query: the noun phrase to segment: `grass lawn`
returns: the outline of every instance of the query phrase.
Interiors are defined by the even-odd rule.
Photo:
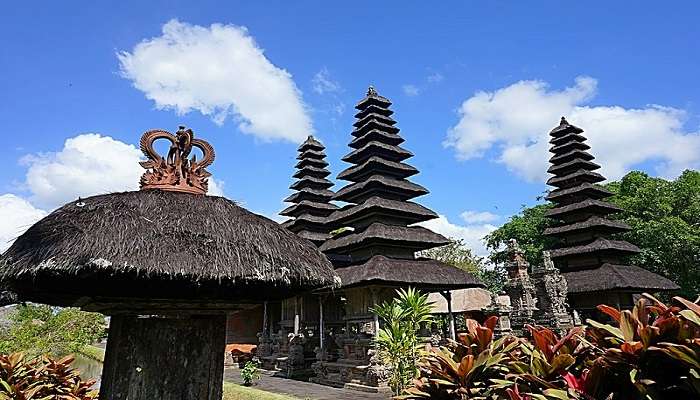
[[[252,387],[246,387],[233,383],[225,382],[223,389],[223,400],[303,400],[296,397],[272,393],[256,389]]]

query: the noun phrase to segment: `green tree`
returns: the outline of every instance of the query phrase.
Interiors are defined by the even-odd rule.
[[[616,217],[631,225],[631,231],[620,236],[638,246],[643,251],[630,259],[631,263],[667,277],[681,286],[681,297],[696,298],[700,292],[700,202],[700,172],[687,170],[673,181],[651,177],[639,171],[630,172],[619,181],[609,183],[603,186],[615,194],[608,200],[625,210]],[[546,203],[522,209],[521,213],[513,217],[505,224],[486,237],[487,246],[491,251],[490,259],[495,262],[504,262],[506,254],[503,249],[510,238],[516,239],[525,252],[526,257],[531,264],[542,263],[542,250],[554,246],[556,241],[542,234],[545,228],[554,223],[543,214],[553,205]]]
[[[0,352],[6,354],[12,352],[23,352],[31,356],[49,354],[61,356],[81,351],[83,347],[96,341],[105,335],[105,317],[97,313],[84,312],[74,308],[60,308],[37,304],[22,304],[9,316],[10,324],[0,331]]]
[[[495,293],[499,293],[502,288],[505,281],[505,273],[502,264],[496,264],[488,265],[485,259],[474,254],[464,243],[463,239],[450,239],[450,244],[443,246],[434,248],[420,252],[418,256],[434,259],[461,269],[466,271],[474,275],[485,284],[487,289]]]

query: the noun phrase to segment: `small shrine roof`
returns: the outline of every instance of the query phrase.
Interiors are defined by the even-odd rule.
[[[624,265],[618,265],[605,263],[598,268],[593,269],[568,272],[562,273],[568,284],[568,289],[569,293],[579,293],[596,292],[612,290],[628,290],[638,292],[645,291],[676,290],[680,287],[670,280],[645,269],[636,266]]]

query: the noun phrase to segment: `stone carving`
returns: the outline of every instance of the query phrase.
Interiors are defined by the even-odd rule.
[[[371,349],[367,352],[369,356],[369,366],[367,369],[367,383],[372,386],[385,386],[389,380],[390,368],[382,363],[377,350],[375,349]]]
[[[494,293],[491,293],[491,303],[483,310],[487,316],[498,316],[498,321],[494,330],[494,334],[498,337],[504,336],[512,333],[512,330],[510,320],[510,315],[512,311],[511,307],[498,301],[498,295]]]
[[[532,278],[535,283],[538,299],[538,310],[536,314],[536,319],[539,324],[562,333],[574,326],[574,322],[568,310],[567,297],[568,290],[566,280],[560,272],[554,265],[547,250],[543,254],[544,262],[542,266],[533,267]]]
[[[256,353],[258,357],[266,357],[271,355],[273,350],[272,345],[272,341],[269,336],[262,333],[257,333],[259,343],[257,349]]]
[[[517,334],[522,334],[526,324],[534,324],[534,317],[537,307],[536,289],[531,280],[528,272],[529,264],[526,260],[523,252],[515,239],[511,239],[508,245],[509,260],[506,264],[508,280],[503,288],[511,300],[510,324],[513,331]]]
[[[148,160],[140,162],[141,166],[148,170],[141,176],[140,185],[141,190],[155,189],[184,192],[198,194],[206,194],[208,187],[208,178],[212,175],[205,169],[214,162],[215,154],[213,147],[206,141],[194,138],[193,130],[180,126],[175,135],[165,130],[153,130],[145,132],[140,141],[140,148]],[[157,153],[153,146],[154,142],[160,139],[167,139],[171,144],[167,156],[164,158]],[[203,154],[202,160],[198,161],[195,155],[190,156],[193,147],[199,148]]]
[[[289,334],[289,340],[288,367],[297,368],[303,368],[305,359],[304,352],[304,335],[291,333],[293,334]]]

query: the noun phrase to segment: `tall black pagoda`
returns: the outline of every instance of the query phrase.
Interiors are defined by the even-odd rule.
[[[283,226],[300,236],[310,240],[319,246],[328,238],[328,230],[326,226],[326,217],[336,210],[337,206],[329,202],[334,194],[329,188],[334,184],[326,178],[330,173],[327,168],[328,164],[325,160],[326,156],[324,146],[312,136],[308,137],[299,147],[297,159],[299,160],[295,167],[297,171],[292,176],[297,179],[289,188],[296,191],[283,201],[294,203],[279,213],[283,216],[290,217],[290,220],[286,221]]]
[[[438,217],[436,213],[410,200],[428,193],[425,188],[408,180],[419,171],[404,162],[414,155],[400,146],[404,141],[392,117],[391,102],[370,87],[366,95],[356,106],[357,112],[350,144],[352,151],[342,159],[352,165],[338,175],[338,179],[351,182],[335,194],[333,200],[350,203],[329,215],[326,223],[337,232],[319,248],[331,259],[341,280],[341,288],[334,293],[343,299],[345,328],[335,331],[334,343],[340,347],[337,351],[322,351],[322,358],[314,367],[317,373],[314,382],[349,387],[360,386],[364,389],[386,387],[387,372],[377,358],[372,356],[373,338],[379,328],[378,316],[372,312],[372,307],[395,296],[397,288],[413,287],[428,292],[444,291],[446,298],[450,289],[484,286],[473,276],[462,270],[431,259],[416,258],[415,252],[449,243],[445,237],[415,224]]]
[[[672,281],[644,269],[624,263],[625,258],[640,251],[638,247],[626,241],[617,239],[614,235],[628,231],[630,227],[623,222],[610,219],[609,215],[622,211],[616,206],[604,200],[613,194],[596,184],[606,179],[596,171],[601,166],[594,163],[582,129],[570,124],[562,116],[560,124],[550,132],[551,154],[549,173],[555,175],[546,182],[554,188],[546,198],[556,206],[545,214],[556,221],[556,225],[546,229],[544,233],[559,239],[559,247],[551,251],[551,257],[568,282],[570,306],[580,311],[591,310],[598,304],[605,302],[623,307],[632,306],[633,295],[646,291],[672,290],[679,288]]]

